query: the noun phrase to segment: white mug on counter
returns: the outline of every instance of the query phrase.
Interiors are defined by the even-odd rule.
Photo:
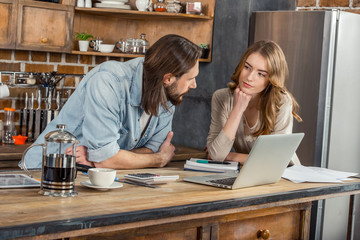
[[[94,186],[103,187],[105,188],[108,187],[113,184],[114,181],[116,176],[116,170],[112,169],[102,168],[92,168],[88,169],[88,174],[90,181]]]

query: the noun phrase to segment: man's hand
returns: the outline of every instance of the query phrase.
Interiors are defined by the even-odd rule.
[[[158,167],[163,167],[167,165],[173,157],[175,155],[174,150],[175,152],[175,148],[174,145],[171,144],[171,141],[173,137],[174,133],[171,131],[170,131],[167,136],[165,140],[161,146],[159,150],[158,154],[160,157],[158,164],[157,162]]]
[[[174,156],[175,147],[171,143],[172,138],[174,134],[171,130],[157,152],[158,153],[153,154],[151,150],[146,148],[137,149],[129,150],[119,150],[117,154],[103,161],[95,163],[88,161],[87,154],[87,148],[83,146],[78,146],[76,149],[76,162],[80,164],[87,165],[94,167],[101,168],[126,169],[134,169],[150,167],[163,167],[167,165]],[[72,154],[72,149],[70,148],[66,150],[66,154]]]
[[[87,153],[87,147],[81,145],[81,146],[76,147],[76,151],[75,155],[76,157],[76,162],[80,164],[86,165],[94,167],[94,163],[89,161],[88,162]],[[74,155],[72,147],[70,147],[65,150],[65,154],[72,155]]]

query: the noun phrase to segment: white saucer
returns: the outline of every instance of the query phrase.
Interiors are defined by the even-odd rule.
[[[122,3],[125,4],[123,3],[127,3],[130,1],[128,0],[97,0],[100,1],[102,3],[109,2]]]
[[[103,4],[108,4],[121,5],[125,5],[125,3],[123,2],[118,2],[111,0],[104,0],[100,2]]]
[[[126,9],[131,10],[131,9],[130,5],[124,4],[111,4],[99,3],[95,3],[95,7],[102,8],[113,8]]]
[[[89,180],[87,181],[81,182],[80,185],[87,187],[96,189],[100,190],[104,190],[113,189],[119,188],[123,186],[123,184],[119,182],[115,182],[111,185],[108,187],[102,187],[93,185]]]
[[[114,50],[110,51],[100,51],[98,52],[105,53],[112,53],[113,51]]]

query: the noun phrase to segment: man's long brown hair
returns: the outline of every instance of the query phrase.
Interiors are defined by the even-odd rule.
[[[142,108],[143,107],[146,113],[157,116],[160,105],[166,110],[169,111],[168,97],[167,97],[163,80],[164,76],[169,73],[177,79],[194,67],[199,59],[201,52],[200,47],[183,37],[173,34],[166,35],[154,43],[148,50],[145,55],[143,75]]]
[[[290,92],[286,89],[285,84],[286,80],[288,77],[288,68],[284,53],[280,47],[273,41],[260,41],[251,45],[246,51],[242,57],[231,79],[233,81],[228,84],[229,89],[233,92],[239,83],[239,76],[245,65],[246,60],[251,54],[256,52],[261,54],[267,61],[269,81],[268,85],[260,94],[260,100],[258,106],[257,106],[260,113],[260,129],[253,134],[255,137],[262,135],[268,135],[274,130],[276,118],[281,106],[281,101],[286,93],[290,96],[292,103],[292,113],[296,120],[300,122],[302,121],[301,117],[297,114],[299,107],[297,102]]]

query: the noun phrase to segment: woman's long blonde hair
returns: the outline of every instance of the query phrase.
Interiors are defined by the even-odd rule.
[[[245,65],[246,60],[251,54],[256,52],[261,54],[267,61],[269,82],[267,86],[260,94],[260,100],[258,105],[258,109],[260,113],[260,127],[253,135],[257,137],[261,135],[268,135],[274,130],[276,118],[280,109],[282,99],[286,93],[290,96],[292,103],[292,114],[299,123],[303,120],[301,118],[297,113],[299,109],[299,105],[295,99],[285,86],[285,82],[288,77],[288,68],[284,53],[278,45],[272,41],[260,41],[251,45],[246,51],[242,57],[231,79],[233,81],[228,84],[229,89],[233,92],[239,84],[239,76]]]

